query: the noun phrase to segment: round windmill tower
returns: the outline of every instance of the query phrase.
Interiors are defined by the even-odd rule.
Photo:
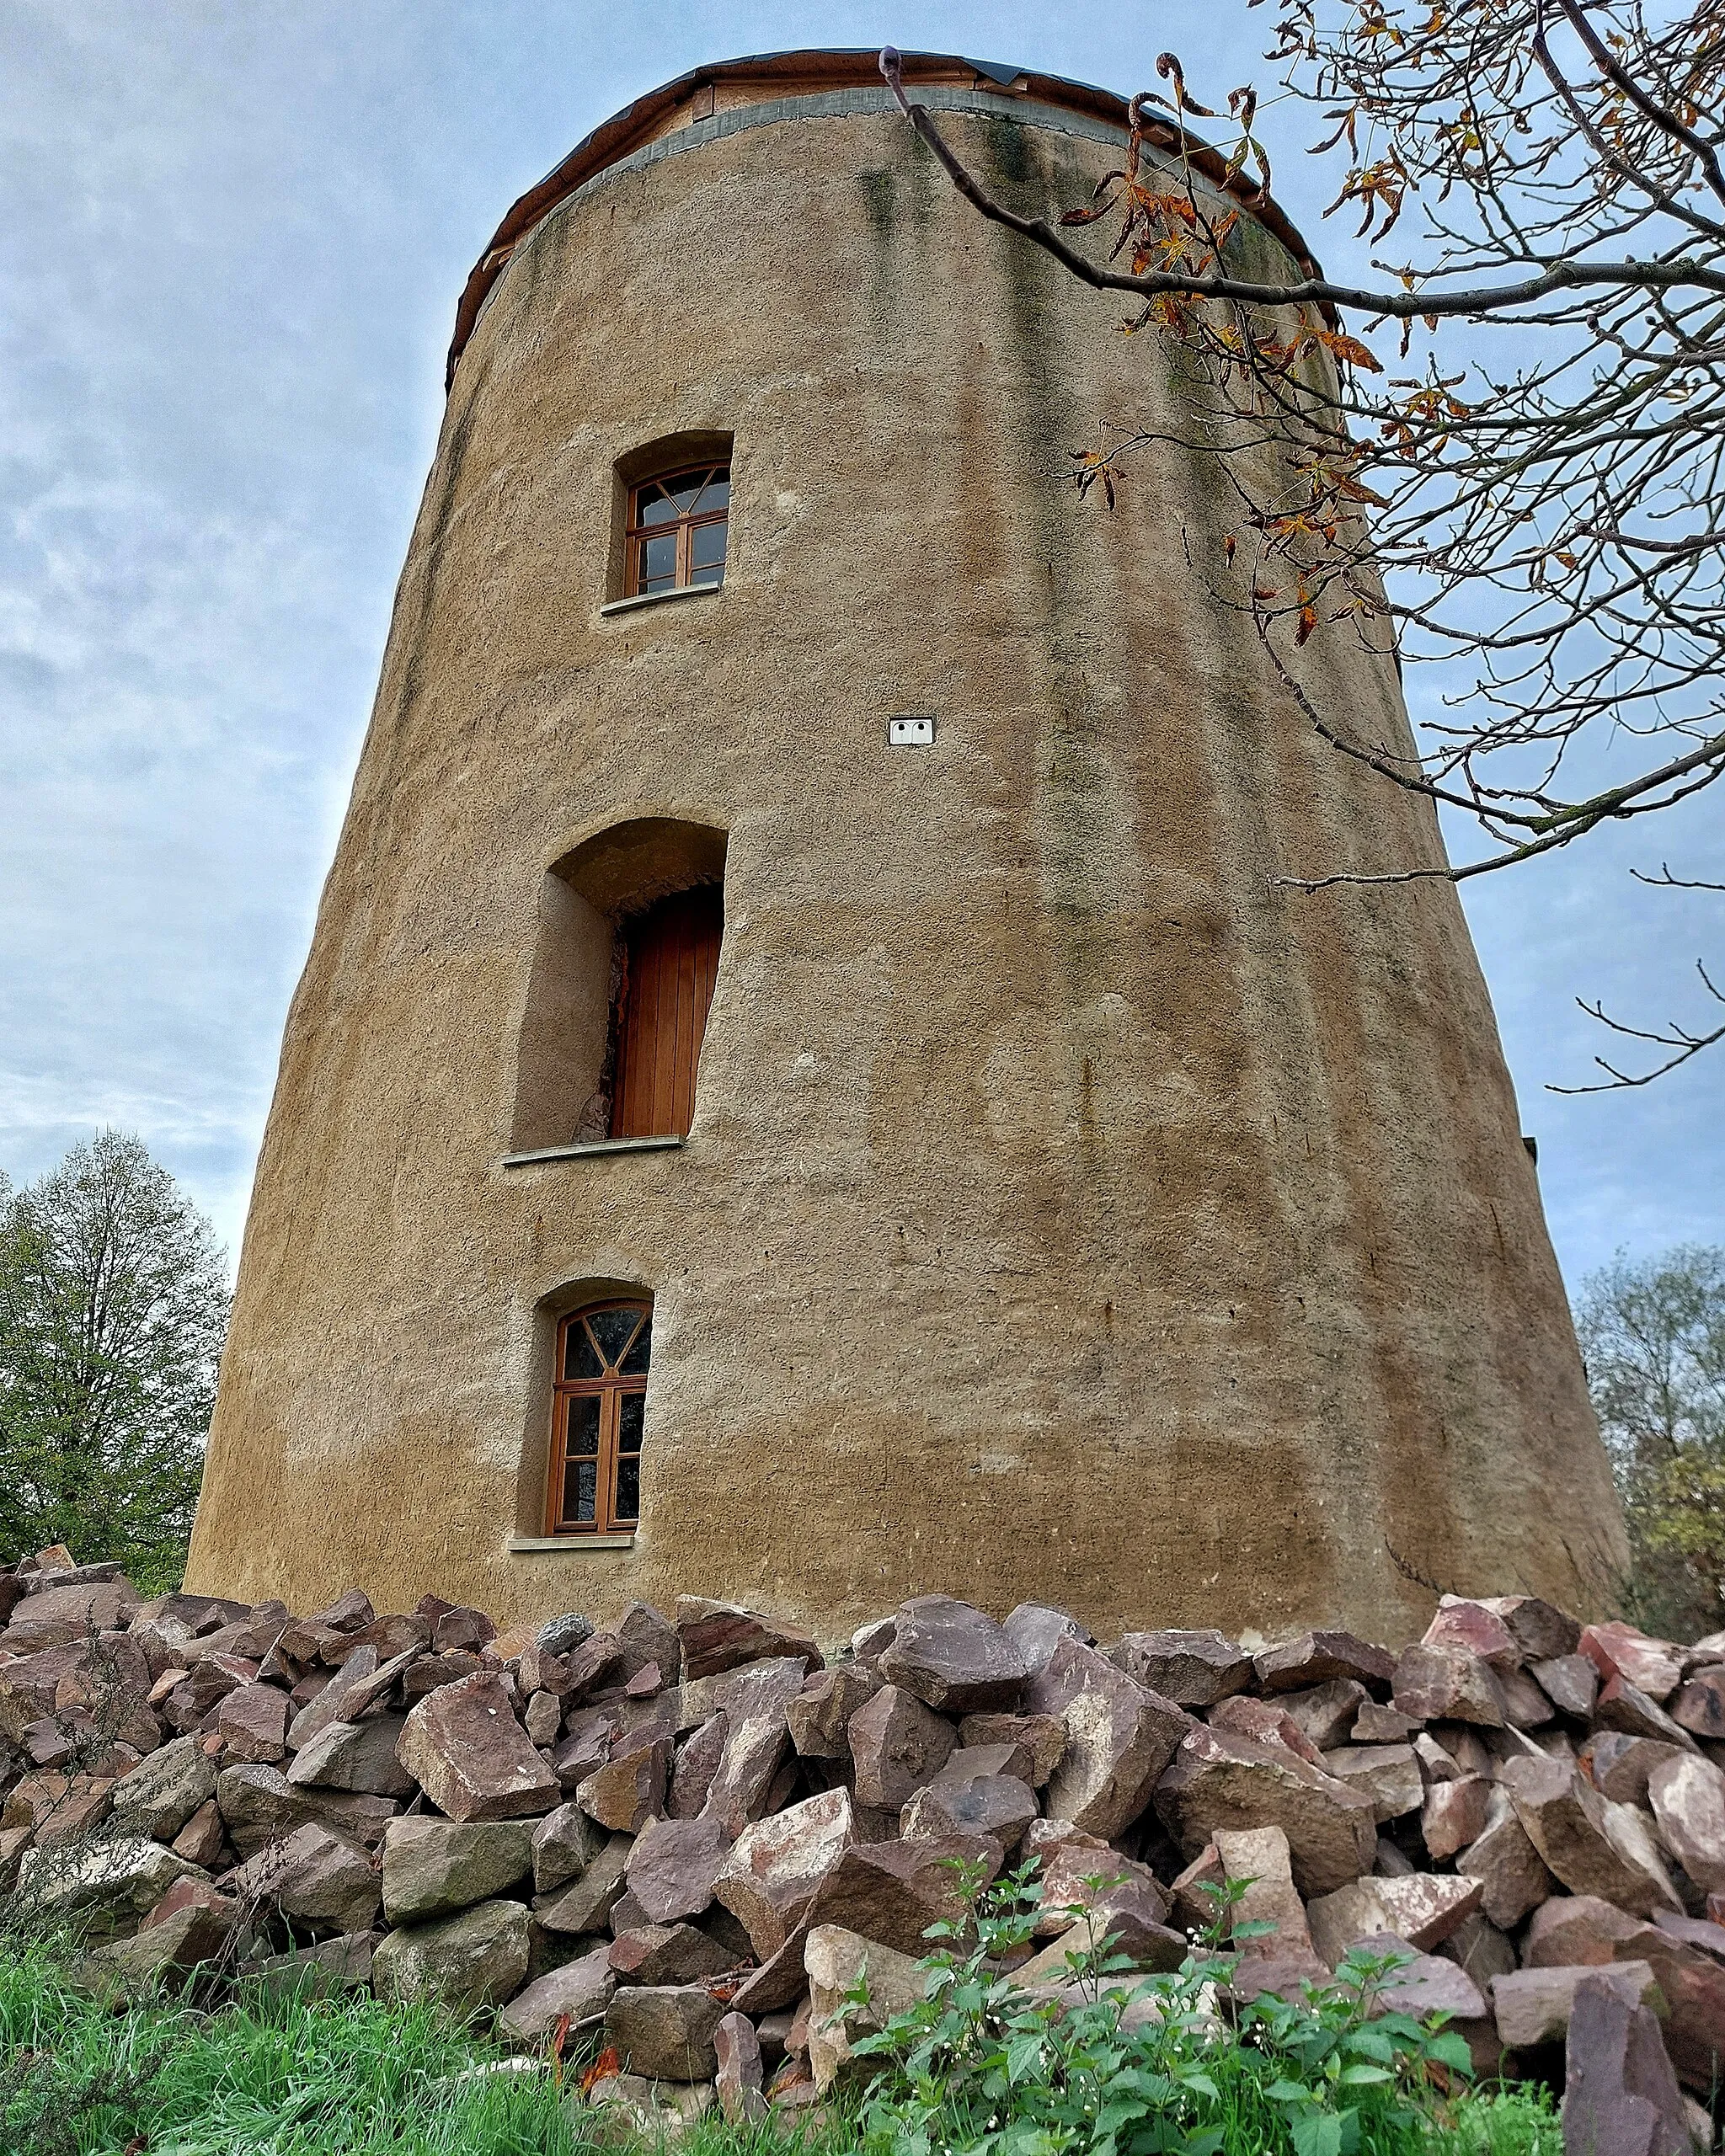
[[[1292,718],[1252,634],[1185,567],[1226,512],[1203,462],[1167,446],[1146,457],[1113,515],[1060,486],[1071,447],[1178,398],[1155,350],[1112,334],[1119,311],[954,198],[862,53],[809,52],[701,68],[606,122],[511,211],[462,298],[446,423],[403,577],[375,712],[286,1038],[253,1201],[190,1575],[197,1587],[311,1604],[353,1581],[396,1608],[431,1589],[510,1617],[695,1593],[753,1599],[831,1636],[911,1593],[941,1588],[998,1609],[1033,1595],[1108,1625],[1322,1623],[1405,1633],[1441,1585],[1593,1604],[1622,1550],[1620,1524],[1487,997],[1454,890],[1441,882],[1306,899],[1279,877],[1442,857],[1429,808],[1332,751]],[[1086,198],[1124,140],[1122,99],[1044,76],[912,55],[905,77],[973,166],[1012,201],[1053,213]],[[1411,749],[1393,659],[1316,638],[1300,659],[1311,694]],[[1265,262],[1302,251],[1278,212],[1260,207],[1239,231]]]

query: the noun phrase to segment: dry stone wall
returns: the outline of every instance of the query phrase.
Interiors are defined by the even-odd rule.
[[[1340,1631],[1311,1631],[1253,1654],[1218,1631],[1146,1630],[1101,1646],[1070,1615],[1028,1603],[1001,1622],[951,1597],[923,1594],[862,1628],[836,1657],[767,1614],[690,1598],[669,1615],[638,1604],[610,1630],[572,1613],[513,1633],[436,1598],[382,1615],[358,1591],[310,1615],[184,1593],[144,1601],[112,1566],[77,1566],[59,1550],[0,1575],[0,1889],[13,1908],[78,1917],[88,1928],[89,1980],[125,1992],[217,1960],[276,1983],[328,1983],[486,2013],[527,2052],[601,2035],[608,2068],[591,2094],[673,2124],[716,2100],[737,2117],[812,2102],[846,2070],[858,1969],[868,1968],[877,2015],[916,1994],[927,1926],[959,1909],[953,1856],[993,1873],[1033,1859],[1044,1899],[1022,1982],[1060,1999],[1072,1925],[1086,1919],[1143,1971],[1175,1968],[1215,1908],[1206,1887],[1243,1887],[1236,1919],[1254,1924],[1232,1980],[1236,1997],[1323,1983],[1361,1941],[1405,1953],[1386,2003],[1454,2015],[1482,2070],[1559,2074],[1572,2016],[1646,2047],[1647,2015],[1684,2089],[1711,2100],[1725,2055],[1725,1631],[1685,1647],[1612,1622],[1585,1626],[1531,1597],[1443,1601],[1422,1639],[1397,1651]]]

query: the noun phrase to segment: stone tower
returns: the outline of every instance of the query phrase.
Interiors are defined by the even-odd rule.
[[[608,121],[510,214],[462,301],[446,419],[401,583],[374,716],[287,1033],[250,1214],[190,1575],[197,1588],[311,1605],[354,1581],[392,1608],[433,1591],[510,1618],[694,1593],[753,1600],[832,1636],[911,1593],[943,1588],[996,1610],[1034,1596],[1109,1625],[1347,1624],[1394,1637],[1423,1622],[1430,1583],[1596,1605],[1623,1550],[1619,1519],[1487,993],[1450,886],[1297,894],[1279,876],[1441,859],[1433,816],[1314,737],[1188,558],[1213,558],[1224,510],[1208,469],[1171,448],[1141,461],[1113,514],[1064,486],[1070,450],[1175,403],[1161,348],[1114,334],[1120,312],[959,201],[890,104],[869,54],[814,52],[701,68]],[[1121,99],[1049,77],[922,55],[905,72],[966,157],[1012,200],[1055,211],[1086,199],[1124,139]],[[1409,743],[1395,662],[1321,637],[1301,656],[1310,692],[1375,739]],[[1270,209],[1242,229],[1262,259],[1302,248]]]

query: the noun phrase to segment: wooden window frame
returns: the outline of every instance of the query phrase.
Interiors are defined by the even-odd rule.
[[[624,597],[661,595],[665,590],[716,588],[723,583],[729,553],[729,459],[714,459],[648,475],[630,487],[625,534]],[[644,499],[660,488],[673,493],[678,485],[699,478],[708,483],[721,471],[727,476],[727,501],[715,510],[684,515],[649,526],[640,521]],[[643,588],[642,565],[646,542],[673,534],[676,541],[676,567],[673,583],[647,594]],[[693,575],[692,552],[694,531],[716,525],[726,526],[726,558],[719,563],[718,577],[706,577],[697,585]]]
[[[556,1332],[551,1444],[546,1503],[547,1535],[633,1535],[638,1529],[638,1514],[622,1518],[617,1511],[619,1460],[631,1457],[637,1462],[637,1493],[642,1448],[625,1454],[620,1444],[622,1400],[645,1395],[647,1371],[622,1376],[617,1369],[639,1339],[643,1324],[647,1328],[649,1356],[653,1310],[650,1298],[619,1295],[569,1311],[559,1321]],[[596,1460],[595,1517],[591,1521],[570,1520],[563,1516],[569,1460],[569,1432],[572,1402],[595,1396],[601,1401],[597,1447]],[[566,1378],[569,1335],[586,1320],[615,1310],[635,1310],[642,1321],[628,1336],[615,1359],[598,1378]],[[605,1360],[595,1336],[588,1332],[596,1353]]]

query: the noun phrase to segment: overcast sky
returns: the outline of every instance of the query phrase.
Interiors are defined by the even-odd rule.
[[[797,45],[900,44],[1015,62],[1133,90],[1169,44],[1214,88],[1270,74],[1257,56],[1268,24],[1238,0],[1182,0],[1158,6],[582,4],[472,0],[209,0],[204,4],[0,1],[0,1168],[23,1180],[107,1122],[137,1130],[207,1209],[236,1256],[286,1005],[302,960],[369,708],[394,585],[441,416],[442,358],[464,277],[507,206],[602,117],[699,61]],[[1540,1162],[1554,1237],[1571,1283],[1621,1246],[1642,1253],[1680,1240],[1720,1240],[1722,1051],[1642,1093],[1563,1101],[1544,1087],[1585,1080],[1599,1038],[1573,1003],[1579,994],[1644,1020],[1706,1015],[1691,968],[1717,925],[1708,902],[1637,892],[1628,862],[1722,873],[1717,813],[1698,808],[1635,851],[1616,841],[1467,889],[1466,900]],[[1280,198],[1332,260],[1344,249],[1322,217],[1323,172],[1286,144],[1278,163]]]

